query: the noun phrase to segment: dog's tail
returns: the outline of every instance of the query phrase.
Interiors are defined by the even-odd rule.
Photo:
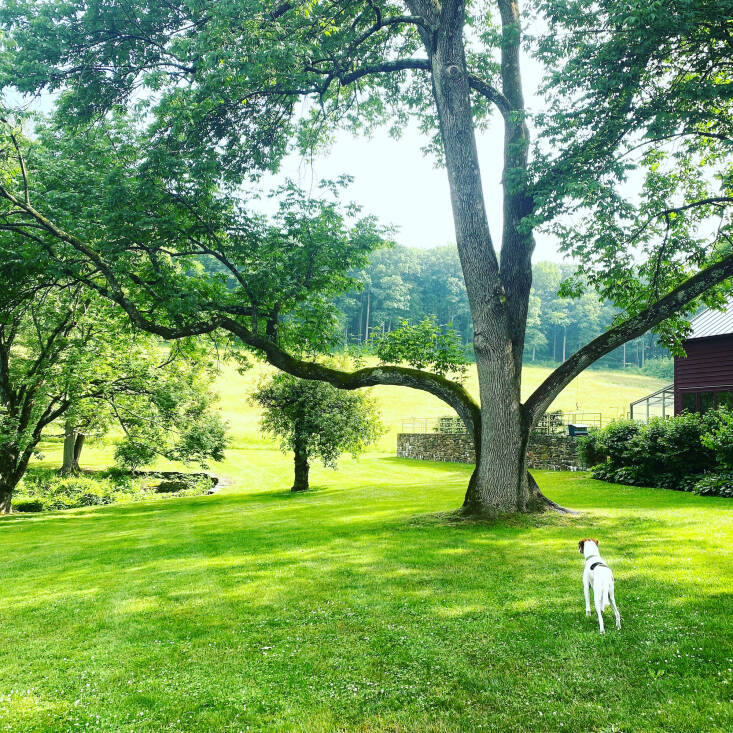
[[[602,596],[601,611],[605,610],[610,604],[609,597],[609,585],[605,585],[602,592]]]

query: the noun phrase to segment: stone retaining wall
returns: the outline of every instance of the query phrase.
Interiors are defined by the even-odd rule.
[[[474,443],[468,434],[415,433],[400,433],[397,437],[397,457],[424,460],[475,463]],[[577,439],[566,435],[532,435],[528,448],[528,462],[529,468],[541,470],[578,470],[583,468],[577,454]]]

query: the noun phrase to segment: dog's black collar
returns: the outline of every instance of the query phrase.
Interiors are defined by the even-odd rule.
[[[608,567],[606,564],[599,560],[591,565],[589,569],[592,571],[593,570],[597,567],[600,566],[604,567]],[[591,559],[596,557],[600,557],[600,556],[596,554],[586,557],[586,561],[591,560]]]

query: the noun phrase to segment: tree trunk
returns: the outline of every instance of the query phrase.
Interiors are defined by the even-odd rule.
[[[563,363],[566,359],[567,330],[567,326],[563,326],[563,335],[562,358]]]
[[[0,482],[0,514],[12,514],[12,502],[13,488],[8,486],[5,482]]]
[[[360,302],[359,318],[358,325],[358,334],[359,342],[363,344],[363,322],[364,300],[364,295],[362,291],[359,298]]]
[[[62,475],[74,475],[80,472],[79,466],[77,458],[76,445],[79,435],[71,423],[67,422],[65,425],[62,466],[59,472]],[[81,444],[78,451],[81,452]]]
[[[528,440],[528,430],[525,426],[520,400],[520,379],[515,375],[511,349],[476,349],[476,357],[481,399],[481,430],[477,441],[476,464],[464,501],[463,512],[469,514],[490,516],[529,510],[532,506],[529,484],[527,478],[527,464],[526,451]],[[503,364],[500,355],[497,351],[504,351]]]
[[[74,460],[75,466],[77,471],[81,471],[80,466],[80,456],[84,446],[86,437],[84,433],[77,433],[75,442],[74,447]]]
[[[370,289],[367,293],[366,315],[365,320],[365,330],[364,343],[368,342],[369,336],[370,309],[371,291]]]
[[[309,464],[307,448],[304,441],[296,435],[294,447],[294,482],[291,491],[298,492],[308,490],[309,486]]]

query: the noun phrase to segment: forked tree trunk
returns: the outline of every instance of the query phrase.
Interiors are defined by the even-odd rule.
[[[75,429],[72,424],[67,422],[65,426],[62,467],[59,472],[62,475],[73,475],[79,473],[78,455],[76,449],[77,439],[80,435]],[[81,450],[82,443],[79,447],[79,453]]]
[[[306,443],[296,436],[294,450],[294,482],[291,491],[295,492],[306,491],[309,487],[309,463]]]
[[[441,4],[439,29],[433,36],[421,30],[421,36],[431,54],[433,93],[438,113],[450,189],[457,244],[474,325],[474,348],[478,374],[481,411],[480,433],[477,437],[477,464],[465,498],[464,513],[492,515],[529,510],[530,492],[526,469],[526,451],[528,428],[524,423],[520,394],[522,351],[531,278],[532,239],[518,225],[529,212],[529,204],[521,190],[515,187],[505,188],[503,242],[501,264],[497,259],[488,225],[475,138],[463,36],[464,3],[452,0]],[[527,132],[521,113],[514,118],[509,111],[506,116],[505,166],[516,171],[523,167],[526,155]],[[519,89],[505,103],[518,110],[523,106]],[[502,65],[502,75],[518,77],[518,68],[512,59],[509,66]],[[412,7],[429,10],[427,3],[407,2]],[[511,45],[513,36],[507,36],[505,44]]]

